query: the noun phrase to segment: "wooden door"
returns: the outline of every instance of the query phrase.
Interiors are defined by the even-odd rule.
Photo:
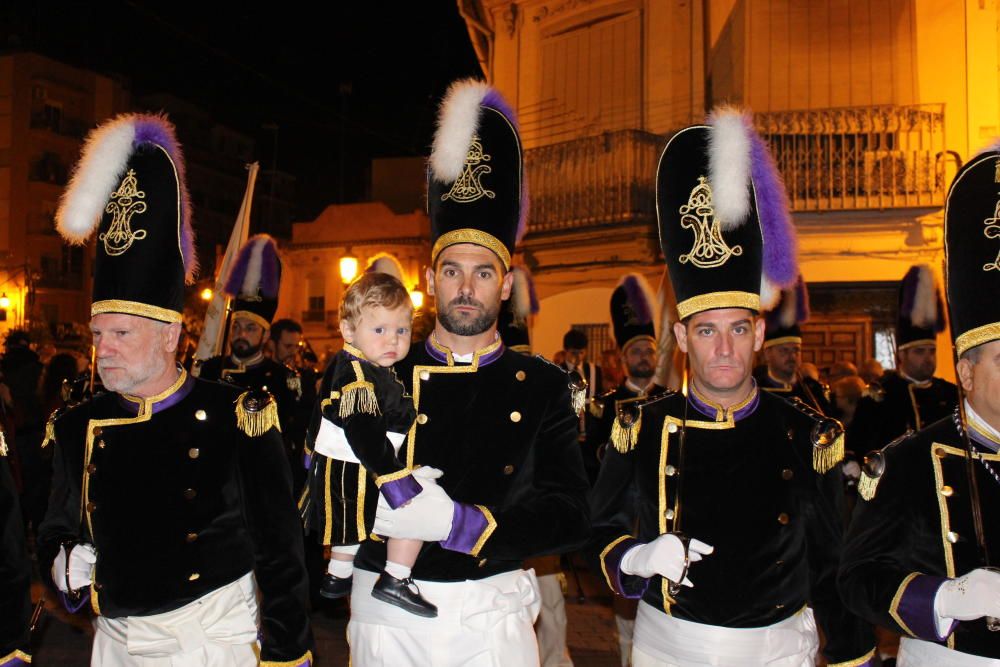
[[[872,321],[868,316],[824,314],[814,313],[807,324],[802,325],[803,342],[802,349],[802,361],[814,363],[820,369],[827,368],[839,361],[851,362],[857,366],[873,356],[873,344]]]

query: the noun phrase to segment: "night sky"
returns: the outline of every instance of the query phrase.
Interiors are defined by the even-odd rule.
[[[296,220],[314,217],[326,204],[340,202],[340,146],[344,144],[343,202],[363,199],[371,157],[426,155],[431,140],[436,103],[452,79],[482,74],[454,0],[431,0],[415,2],[332,2],[307,6],[303,3],[271,2],[258,9],[241,3],[225,9],[212,2],[170,4],[142,2],[57,3],[19,0],[0,7],[0,47],[4,52],[27,50],[123,79],[135,99],[150,93],[167,92],[206,109],[220,123],[245,132],[257,141],[257,158],[265,169],[272,165],[274,134],[266,125],[278,125],[277,167],[298,177]]]

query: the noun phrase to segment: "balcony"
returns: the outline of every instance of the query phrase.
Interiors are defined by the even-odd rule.
[[[755,126],[769,143],[785,181],[793,211],[818,211],[920,207],[937,207],[943,204],[945,185],[944,167],[945,163],[944,110],[942,104],[915,106],[881,106],[759,113],[754,116]]]
[[[643,219],[651,220],[655,213],[655,175],[658,158],[666,141],[664,137],[637,130],[621,130],[590,137],[548,145],[526,151],[525,160],[529,193],[531,198],[530,229],[534,233],[625,223]]]

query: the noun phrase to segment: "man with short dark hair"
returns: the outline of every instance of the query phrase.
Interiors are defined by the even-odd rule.
[[[92,665],[142,667],[150,664],[306,667],[312,662],[302,536],[273,400],[266,392],[242,391],[228,385],[195,379],[175,363],[186,285],[193,281],[196,259],[181,158],[173,129],[162,117],[128,114],[112,120],[89,135],[81,161],[57,214],[58,231],[71,243],[84,243],[99,225],[90,325],[98,369],[106,391],[65,410],[54,419],[45,446],[54,446],[52,495],[38,537],[39,566],[73,612],[88,602],[96,616]]]
[[[413,400],[418,417],[398,453],[425,488],[407,504],[394,510],[380,503],[373,531],[379,536],[421,539],[426,543],[411,573],[422,594],[438,607],[438,618],[420,618],[374,600],[369,594],[386,557],[385,541],[364,540],[356,558],[348,635],[354,664],[365,665],[372,655],[385,665],[538,665],[539,657],[533,626],[540,602],[534,574],[521,568],[524,558],[573,550],[585,540],[588,526],[585,495],[587,486],[577,444],[568,377],[553,364],[507,350],[497,334],[497,316],[512,287],[511,257],[526,208],[522,202],[523,166],[519,139],[510,109],[495,90],[474,80],[455,83],[443,103],[427,176],[432,242],[431,264],[426,273],[428,292],[436,301],[437,319],[431,337],[414,347],[394,369]]]
[[[833,581],[839,558],[842,490],[838,465],[843,455],[843,439],[837,423],[758,388],[751,374],[753,355],[764,340],[762,285],[786,285],[794,280],[794,233],[784,211],[780,180],[760,139],[740,113],[715,112],[707,125],[683,129],[669,141],[658,164],[657,195],[661,245],[677,300],[678,320],[672,328],[679,348],[686,353],[689,371],[686,394],[669,393],[621,412],[591,498],[593,534],[590,546],[612,591],[625,597],[640,598],[631,656],[634,667],[722,665],[807,667],[814,664],[819,642],[813,614],[826,635],[824,654],[830,665],[871,665],[871,631],[842,607]],[[725,166],[726,177],[713,172],[717,165]],[[782,258],[780,263],[764,261],[764,256]]]
[[[994,148],[972,158],[956,175],[945,201],[946,283],[952,338],[959,360],[955,368],[965,399],[949,415],[866,456],[859,491],[862,501],[851,525],[839,575],[840,592],[846,604],[872,622],[903,634],[897,664],[908,667],[967,667],[1000,665],[1000,575],[995,568],[1000,547],[1000,301],[995,297],[1000,286],[997,233],[997,170],[1000,165],[1000,152]]]

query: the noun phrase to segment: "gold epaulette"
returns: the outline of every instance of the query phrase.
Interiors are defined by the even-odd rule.
[[[907,439],[913,434],[913,430],[908,430],[903,435],[897,438],[881,449],[872,451],[865,455],[857,488],[858,494],[866,501],[870,501],[875,497],[879,483],[886,469],[886,458],[884,453],[892,447]]]
[[[257,437],[263,435],[272,428],[276,428],[280,433],[281,429],[278,413],[277,404],[268,392],[249,390],[240,395],[236,403],[237,426],[246,434],[251,437]]]
[[[593,399],[589,401],[588,408],[589,413],[594,417],[598,419],[602,418],[604,411],[605,407],[603,402],[597,399]]]
[[[837,465],[843,460],[845,453],[845,435],[842,427],[834,436],[832,433],[832,442],[824,442],[822,438],[814,439],[813,446],[813,466],[815,471],[820,474],[824,474]]]
[[[571,407],[573,411],[577,416],[581,415],[587,403],[587,388],[586,384],[581,387],[575,384],[571,385]]]
[[[642,421],[642,417],[641,408],[636,407],[637,414],[625,411],[621,411],[616,416],[613,423],[610,438],[610,442],[615,449],[620,453],[624,454],[634,449],[637,443]]]
[[[59,409],[55,409],[50,415],[46,423],[43,440],[41,444],[41,448],[46,448],[49,444],[53,444],[56,442],[55,423],[59,413]]]
[[[356,413],[364,413],[378,416],[380,412],[373,384],[365,379],[360,362],[355,360],[351,362],[356,376],[355,381],[343,386],[341,390],[339,409],[339,417],[343,419]]]
[[[301,378],[298,372],[293,369],[289,369],[289,374],[286,380],[286,385],[289,391],[295,392],[299,400],[302,396],[302,391]]]

